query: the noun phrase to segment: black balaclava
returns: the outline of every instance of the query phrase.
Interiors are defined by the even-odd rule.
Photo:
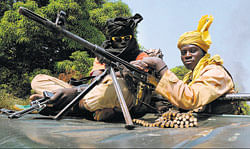
[[[107,40],[103,42],[102,46],[103,46],[105,50],[129,62],[136,59],[136,58],[140,52],[138,44],[135,38],[134,37],[134,32],[137,25],[143,18],[142,17],[140,14],[136,14],[132,17],[118,17],[111,19],[109,19],[106,23],[106,29],[105,27],[106,32],[106,36]],[[111,37],[117,36],[121,36],[122,35],[133,35],[133,38],[127,42],[130,42],[127,47],[121,48],[113,48],[112,45]]]

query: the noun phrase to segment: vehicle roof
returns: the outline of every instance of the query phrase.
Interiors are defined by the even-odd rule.
[[[67,148],[72,147],[79,148],[83,147],[92,148],[119,148],[123,147],[130,148],[158,148],[167,147],[179,148],[181,147],[186,148],[197,147],[199,148],[204,147],[208,148],[215,147],[250,147],[249,135],[250,129],[250,116],[244,115],[216,115],[201,119],[198,119],[198,127],[188,128],[160,128],[139,126],[132,130],[128,130],[124,128],[124,123],[109,123],[92,121],[84,119],[63,119],[59,121],[47,119],[33,119],[41,116],[36,114],[29,114],[17,119],[8,119],[6,115],[0,114],[0,146],[5,148],[10,147],[18,148],[23,147],[30,147],[34,148],[39,147],[60,147]],[[143,117],[145,120],[154,118],[156,116],[152,114],[148,114]]]

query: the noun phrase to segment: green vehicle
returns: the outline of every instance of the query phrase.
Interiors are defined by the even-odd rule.
[[[198,127],[182,128],[170,128],[148,127],[138,126],[131,130],[124,129],[124,123],[109,123],[92,121],[84,119],[63,119],[59,121],[48,119],[44,119],[40,115],[34,114],[29,114],[17,119],[8,119],[6,115],[0,115],[0,135],[1,139],[0,140],[1,148],[40,148],[44,147],[73,148],[139,148],[192,148],[196,147],[201,148],[224,147],[222,148],[250,147],[250,142],[248,141],[250,128],[250,116],[246,115],[216,115],[208,117],[204,119],[198,119]],[[151,120],[152,118],[156,118],[154,114],[147,114],[142,119],[147,120]],[[35,119],[38,115],[40,119]]]

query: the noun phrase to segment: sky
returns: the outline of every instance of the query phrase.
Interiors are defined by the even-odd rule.
[[[179,38],[184,32],[196,30],[200,18],[206,14],[214,16],[214,20],[209,29],[212,41],[212,44],[208,52],[212,55],[219,54],[224,61],[224,65],[231,74],[238,90],[242,93],[250,93],[250,15],[250,0],[121,0],[128,5],[133,15],[137,13],[141,14],[144,18],[138,25],[137,30],[138,32],[137,37],[139,44],[140,44],[147,49],[153,48],[162,50],[164,55],[164,60],[170,69],[171,68],[182,65],[183,65],[180,58],[180,53],[177,47],[177,42]]]

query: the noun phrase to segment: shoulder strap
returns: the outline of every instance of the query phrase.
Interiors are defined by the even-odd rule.
[[[233,86],[235,89],[235,86],[233,78],[229,71],[222,65],[221,65],[230,77],[232,79],[234,86]]]

